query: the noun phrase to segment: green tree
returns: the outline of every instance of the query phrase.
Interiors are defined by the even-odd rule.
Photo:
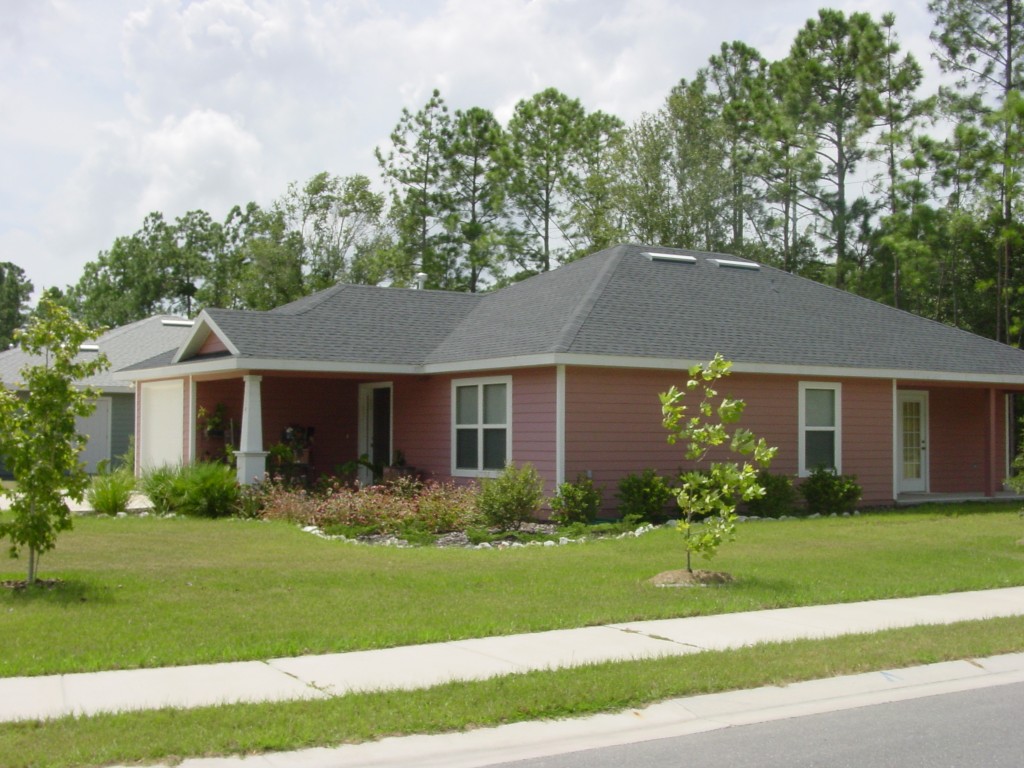
[[[798,32],[789,54],[788,80],[794,112],[804,116],[801,128],[806,146],[814,147],[820,171],[818,181],[809,191],[815,203],[814,212],[822,224],[818,231],[835,261],[835,284],[842,289],[856,276],[858,261],[854,253],[853,231],[862,209],[869,203],[864,199],[851,200],[850,177],[869,150],[868,134],[882,112],[879,93],[884,75],[885,39],[878,24],[867,13],[853,13],[848,17],[839,11],[823,9]]]
[[[76,433],[76,417],[90,415],[97,391],[77,387],[76,382],[104,369],[108,364],[103,356],[83,360],[78,358],[80,344],[99,335],[72,318],[68,310],[44,296],[18,339],[21,349],[39,361],[22,368],[20,385],[26,392],[24,397],[0,387],[0,451],[17,484],[17,491],[3,490],[11,499],[11,515],[0,522],[0,538],[10,539],[10,555],[16,558],[24,547],[28,549],[28,584],[35,583],[40,555],[54,548],[58,532],[71,528],[72,523],[66,497],[81,501],[89,481],[78,455],[85,438]]]
[[[245,234],[237,246],[238,270],[234,292],[242,309],[269,310],[306,295],[303,272],[303,240],[300,232],[288,228],[283,211],[278,208],[265,210],[251,203],[245,213]]]
[[[25,319],[29,300],[33,290],[33,285],[25,276],[24,271],[18,266],[10,262],[0,262],[0,351],[9,348],[13,343],[15,330],[21,326]]]
[[[553,88],[549,88],[529,98],[518,102],[508,125],[509,149],[506,158],[510,175],[508,191],[510,206],[522,233],[517,259],[523,275],[545,272],[567,259],[572,252],[573,232],[569,197],[577,192],[582,180],[571,172],[579,150],[580,126],[585,122],[586,112],[578,99],[573,99]]]
[[[933,0],[928,5],[937,22],[932,37],[937,46],[936,56],[942,69],[959,75],[955,89],[943,89],[941,94],[946,112],[959,123],[971,123],[977,127],[982,139],[977,146],[976,166],[983,185],[977,204],[982,217],[993,221],[997,232],[994,255],[995,266],[991,278],[995,296],[995,339],[1005,341],[1020,331],[1021,319],[1013,316],[1014,301],[1024,282],[1020,260],[1024,238],[1024,230],[1018,216],[1024,191],[1021,180],[1024,173],[1024,106],[1021,101],[1024,90],[1024,0]]]
[[[723,43],[719,53],[711,58],[705,71],[714,103],[723,125],[722,138],[728,163],[729,179],[727,206],[731,227],[731,236],[727,251],[740,255],[756,255],[756,251],[747,247],[748,229],[760,240],[766,227],[762,202],[764,195],[754,170],[760,145],[760,132],[758,106],[763,101],[762,94],[767,86],[768,62],[753,48],[739,41],[727,44]]]
[[[445,167],[442,180],[444,219],[449,241],[443,246],[453,251],[461,288],[474,293],[500,273],[503,257],[510,240],[510,232],[506,212],[507,168],[500,162],[507,140],[504,130],[490,111],[478,107],[463,111],[456,111],[448,144],[445,149]]]
[[[375,155],[392,193],[391,218],[396,235],[398,253],[407,261],[409,267],[403,270],[409,274],[422,270],[427,276],[427,286],[433,288],[456,288],[459,280],[457,261],[444,246],[446,235],[444,228],[443,204],[446,152],[451,140],[451,120],[448,109],[439,91],[435,89],[424,107],[414,114],[404,108],[398,124],[390,136],[391,148],[386,154],[378,149]]]
[[[376,237],[385,204],[384,195],[372,191],[369,178],[360,174],[344,177],[322,172],[315,175],[302,186],[292,182],[285,195],[277,204],[284,214],[289,229],[301,234],[304,247],[304,270],[307,292],[314,292],[350,280],[349,269],[356,252]]]
[[[735,535],[736,509],[738,502],[763,497],[764,489],[757,481],[757,469],[767,467],[777,450],[742,427],[729,427],[739,421],[745,407],[744,401],[720,396],[715,387],[718,381],[730,373],[731,363],[718,354],[707,365],[697,364],[689,369],[689,379],[684,390],[673,387],[660,395],[664,426],[669,432],[668,441],[671,445],[681,441],[686,445],[685,457],[692,468],[682,474],[680,486],[674,490],[682,515],[676,526],[685,538],[687,572],[692,572],[692,553],[698,553],[707,558],[713,557],[724,540]],[[731,453],[752,457],[741,465],[736,461],[708,461],[711,453],[725,445]],[[702,397],[696,409],[688,414],[685,398],[692,393]]]

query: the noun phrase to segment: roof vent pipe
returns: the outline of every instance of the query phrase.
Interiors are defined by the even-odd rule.
[[[424,290],[425,284],[427,278],[427,274],[423,272],[420,272],[415,275],[416,281],[417,290]]]

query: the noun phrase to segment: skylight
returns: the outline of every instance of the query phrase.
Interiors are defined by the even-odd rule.
[[[688,255],[666,253],[654,252],[645,252],[643,255],[651,261],[657,261],[677,263],[696,264],[696,258]]]
[[[753,262],[739,261],[735,260],[721,259],[708,259],[720,267],[756,271],[760,271],[760,264]]]
[[[190,320],[168,319],[162,319],[162,326],[185,327],[193,327],[194,321]]]
[[[96,344],[80,344],[79,350],[85,352],[98,352],[100,347]]]

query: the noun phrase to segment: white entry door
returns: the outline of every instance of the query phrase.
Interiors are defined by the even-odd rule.
[[[899,470],[899,493],[928,492],[928,398],[926,392],[904,391],[898,393],[898,454],[896,458]]]
[[[94,401],[95,408],[92,414],[86,417],[76,417],[76,429],[78,433],[86,437],[87,441],[80,452],[79,458],[85,465],[86,471],[91,474],[96,473],[100,462],[111,459],[111,399],[107,397],[100,397]]]
[[[358,444],[359,455],[367,457],[370,463],[382,468],[392,462],[392,384],[388,383],[363,384],[359,385],[359,421]],[[370,485],[374,482],[373,472],[367,467],[360,465],[358,473],[358,478],[361,485]]]

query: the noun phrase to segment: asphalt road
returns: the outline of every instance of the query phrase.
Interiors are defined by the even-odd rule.
[[[752,768],[1000,768],[1024,768],[1024,682],[739,727],[692,735],[502,764],[508,768]]]

